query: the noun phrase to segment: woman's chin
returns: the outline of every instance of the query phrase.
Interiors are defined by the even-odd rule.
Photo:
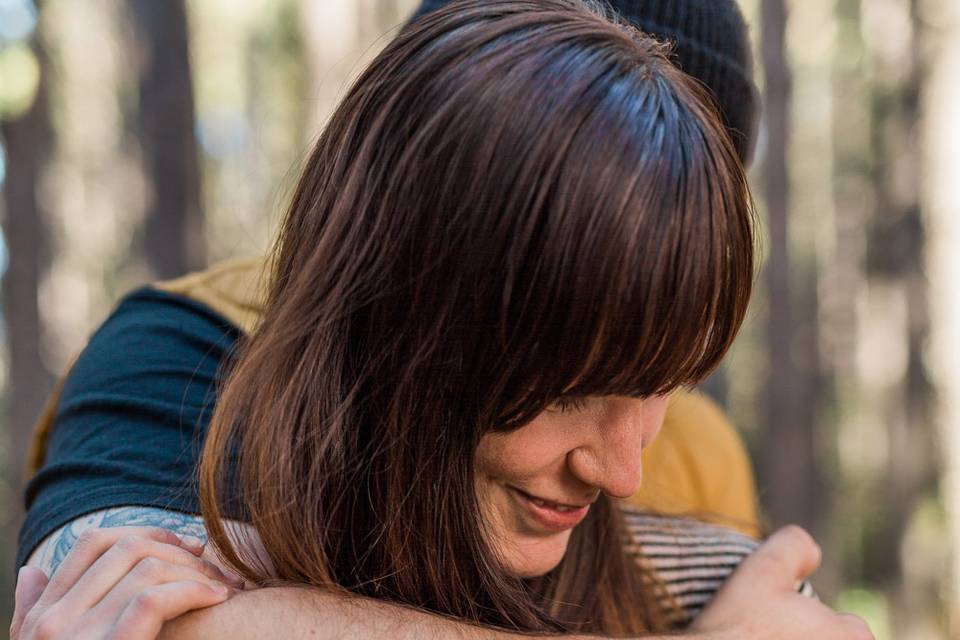
[[[565,531],[545,537],[539,537],[525,536],[515,541],[506,549],[502,549],[504,564],[510,574],[522,578],[531,578],[544,575],[558,566],[566,552],[571,531]]]

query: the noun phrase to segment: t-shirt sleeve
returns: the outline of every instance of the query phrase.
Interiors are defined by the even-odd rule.
[[[25,497],[27,516],[20,533],[17,562],[19,568],[43,539],[63,525],[87,513],[116,506],[135,505],[199,513],[195,468],[216,399],[218,374],[239,337],[239,331],[222,316],[188,298],[147,287],[129,294],[96,332],[72,368],[64,384],[49,440],[44,464],[27,486]]]

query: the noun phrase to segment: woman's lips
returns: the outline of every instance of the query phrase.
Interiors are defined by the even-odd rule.
[[[533,520],[543,528],[553,532],[561,532],[573,528],[585,518],[589,510],[589,504],[578,507],[551,502],[526,493],[511,486],[509,488],[519,503]]]

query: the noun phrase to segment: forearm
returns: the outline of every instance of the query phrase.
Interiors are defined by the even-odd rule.
[[[49,535],[30,555],[27,564],[43,570],[48,576],[52,576],[69,553],[82,533],[90,529],[120,527],[154,527],[170,531],[180,536],[189,536],[205,542],[208,538],[202,517],[164,509],[136,506],[121,506],[89,513],[66,524]]]
[[[317,640],[356,638],[403,640],[513,640],[532,637],[484,628],[403,607],[354,596],[345,596],[298,588],[266,588],[240,593],[220,605],[189,613],[165,625],[159,639],[166,640],[208,639],[240,640],[278,637],[287,638],[309,638]],[[670,636],[674,639],[710,640],[704,636]],[[595,636],[563,636],[572,640],[586,640]]]
[[[220,638],[234,640],[275,637],[294,638],[307,637],[318,640],[352,638],[411,640],[506,640],[520,636],[482,628],[399,606],[359,597],[337,595],[293,587],[266,588],[242,592],[218,606],[192,612],[166,625],[159,637],[164,640],[176,640],[201,638],[215,640]]]
[[[320,640],[327,638],[371,638],[443,640],[505,640],[530,636],[500,632],[357,596],[337,596],[317,591],[290,587],[243,591],[221,604],[184,615],[164,627],[161,638],[235,638],[308,637]],[[84,530],[120,526],[140,526],[157,527],[203,540],[207,537],[202,517],[148,507],[127,506],[108,509],[79,518],[51,534],[32,554],[29,563],[52,575]],[[244,545],[252,545],[255,553],[264,559],[255,529],[248,529],[243,539]],[[218,564],[217,556],[209,551],[203,557]]]

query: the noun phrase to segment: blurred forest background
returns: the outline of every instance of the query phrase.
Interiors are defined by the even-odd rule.
[[[765,265],[746,329],[709,390],[724,403],[750,444],[768,524],[799,522],[823,544],[825,561],[814,582],[827,601],[867,617],[880,639],[960,638],[960,3],[954,0],[742,0],[754,41],[757,74],[766,111],[751,177],[763,221]],[[2,281],[0,340],[0,487],[0,610],[8,620],[12,601],[12,556],[22,511],[23,464],[31,428],[55,379],[123,292],[156,278],[173,276],[221,259],[256,255],[266,249],[305,152],[348,82],[412,11],[415,0],[0,0],[0,274]]]

